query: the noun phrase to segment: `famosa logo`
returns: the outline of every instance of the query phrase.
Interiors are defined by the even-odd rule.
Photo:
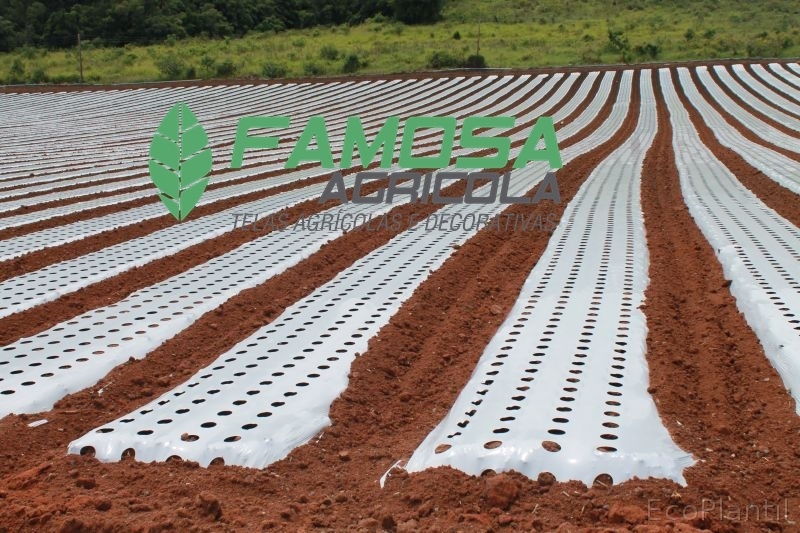
[[[319,198],[320,205],[329,200],[369,204],[392,203],[396,196],[407,195],[411,203],[451,204],[456,203],[490,204],[496,202],[498,195],[500,204],[535,204],[544,199],[560,203],[558,185],[553,170],[563,167],[552,118],[543,115],[537,118],[520,149],[511,161],[512,137],[479,135],[487,130],[514,129],[516,118],[512,116],[472,116],[464,118],[459,131],[457,118],[450,116],[410,116],[401,127],[399,116],[388,117],[375,133],[375,127],[369,128],[371,141],[359,116],[348,116],[340,146],[334,152],[325,116],[311,116],[293,145],[283,167],[289,171],[303,164],[314,163],[325,169],[335,169]],[[212,165],[212,154],[206,133],[186,103],[180,102],[171,108],[160,124],[150,146],[149,175],[159,191],[159,197],[173,216],[180,221],[185,219],[198,202],[207,185]],[[291,120],[289,116],[247,116],[238,120],[230,164],[231,169],[242,168],[245,150],[276,149],[282,139],[268,131],[290,128]],[[550,168],[533,197],[510,195],[511,171],[501,171],[510,164],[514,170],[536,161],[546,162]],[[399,146],[398,167],[408,169],[444,169],[451,166],[456,140],[460,147],[475,150],[473,155],[457,155],[454,167],[468,171],[414,172],[407,171],[389,172],[360,171],[354,176],[352,201],[346,194],[347,187],[342,171],[355,165],[363,169],[371,168],[374,160],[380,156],[379,169],[390,169]],[[442,133],[438,148],[419,154],[413,152],[417,131],[437,130]],[[453,180],[466,182],[466,191],[460,196],[443,196],[442,190]],[[369,180],[387,181],[374,195],[362,195],[362,187]],[[488,196],[475,196],[475,189],[485,180],[491,183]]]
[[[208,175],[212,167],[212,153],[208,145],[208,138],[206,132],[193,113],[185,103],[179,102],[172,107],[160,124],[151,142],[149,156],[149,170],[151,179],[159,191],[159,197],[172,215],[179,221],[184,220],[199,201],[208,183]]]

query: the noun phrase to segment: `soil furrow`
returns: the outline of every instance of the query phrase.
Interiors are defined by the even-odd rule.
[[[358,522],[361,513],[384,513],[399,520],[403,513],[434,523],[449,515],[450,511],[428,517],[425,508],[397,497],[390,498],[397,510],[383,511],[379,501],[388,494],[378,490],[374,480],[388,467],[388,458],[395,453],[407,455],[436,422],[457,392],[455,375],[465,382],[483,347],[512,304],[530,268],[547,243],[548,233],[530,234],[484,230],[455,253],[454,257],[425,283],[358,361],[351,376],[351,386],[331,413],[337,422],[321,441],[305,447],[271,469],[260,471],[226,468],[197,469],[182,463],[177,465],[195,487],[217,478],[222,475],[231,481],[224,494],[236,495],[223,503],[252,529],[264,521],[275,520],[278,527],[325,525],[339,529]],[[105,465],[87,458],[61,456],[66,442],[180,383],[195,371],[363,254],[387,239],[391,235],[350,233],[325,246],[316,256],[257,288],[242,293],[140,361],[119,367],[93,388],[61,400],[54,410],[42,415],[50,421],[36,429],[39,434],[34,444],[22,437],[31,430],[25,424],[38,417],[7,417],[0,425],[9,442],[27,440],[27,449],[54,461],[53,472],[80,470],[79,478],[115,478],[143,506],[149,507],[151,520],[161,520],[154,492],[142,497],[140,485],[130,477],[131,462]],[[630,116],[619,133],[602,146],[568,164],[558,173],[562,202],[555,210],[559,214],[597,162],[615,148],[634,130],[635,116]],[[38,464],[20,459],[20,450],[12,450],[0,463],[6,475]],[[480,488],[485,482],[456,474],[476,505],[483,506]],[[383,391],[392,372],[402,385],[392,384],[385,394],[369,393],[369,378],[377,378]],[[135,464],[144,476],[163,476],[163,465]],[[420,404],[435,394],[441,410],[419,409]],[[174,495],[187,489],[168,478],[163,489]],[[101,523],[105,518],[89,508],[88,515],[79,518],[86,523]],[[303,488],[295,472],[297,466],[316,489]],[[36,513],[37,503],[27,503],[22,514]],[[529,213],[531,206],[512,208],[511,213]],[[7,507],[11,513],[20,508],[16,500]],[[398,431],[404,435],[402,447],[395,442]],[[236,478],[253,480],[252,484],[240,485]],[[67,478],[68,494],[76,480]],[[335,508],[338,519],[325,518]],[[198,497],[193,488],[183,496]],[[375,406],[361,405],[369,397]],[[440,473],[424,473],[423,480]],[[384,422],[376,427],[375,414]],[[101,398],[96,394],[101,386],[105,392]],[[340,417],[355,417],[344,424]],[[536,211],[549,211],[543,203]],[[334,437],[338,429],[345,437]],[[264,494],[274,494],[263,502]],[[261,508],[253,514],[254,504]],[[409,360],[417,352],[418,360]],[[638,111],[638,101],[631,107]]]
[[[797,136],[797,131],[785,125],[752,106],[743,94],[738,94],[723,81],[715,69],[708,69],[708,71],[714,81],[725,93],[744,109],[757,118],[785,134],[793,136]],[[794,116],[790,112],[784,109],[777,107],[775,103],[770,103],[763,95],[759,95],[730,70],[728,72],[744,91],[753,98],[762,102],[789,116]]]
[[[759,137],[756,133],[749,129],[740,122],[726,110],[719,105],[715,105],[716,109],[726,122],[734,128],[745,138],[752,142],[762,145],[791,159],[800,162],[800,154],[791,151],[775,145],[768,141]],[[694,83],[702,97],[709,102],[714,103],[715,99],[710,94],[700,80],[693,68],[689,69]],[[673,79],[677,80],[677,74],[673,69]],[[762,118],[753,111],[753,115]],[[678,87],[679,82],[675,82]]]
[[[783,217],[800,227],[800,205],[795,194],[778,183],[751,165],[738,153],[720,144],[713,132],[703,120],[700,114],[688,98],[681,90],[677,92],[703,142],[725,165],[745,187],[755,194],[763,202]],[[673,83],[678,87],[679,83],[673,70]]]
[[[771,84],[763,78],[753,69],[752,65],[747,64],[744,69],[752,76],[775,93],[791,102],[800,104],[800,101],[796,98],[786,93],[781,89]],[[771,101],[763,95],[748,86],[749,91],[765,103],[787,114],[796,118],[800,118],[800,114],[790,111]],[[772,74],[779,80],[788,85],[788,83],[768,69],[768,73]],[[729,66],[730,71],[732,71]]]
[[[669,115],[654,71],[660,129],[643,165],[642,200],[650,258],[650,281],[643,310],[648,320],[647,356],[650,369],[650,388],[663,421],[678,444],[699,461],[686,471],[687,488],[663,479],[634,480],[617,485],[554,482],[546,474],[533,481],[515,473],[471,477],[446,467],[411,475],[394,469],[382,490],[377,481],[398,459],[406,458],[449,409],[489,340],[513,303],[524,280],[546,246],[549,234],[481,230],[425,281],[353,364],[348,390],[331,406],[332,426],[281,461],[262,470],[216,465],[204,469],[191,462],[139,463],[130,458],[106,465],[92,458],[65,455],[67,442],[171,389],[280,312],[391,237],[391,233],[353,231],[329,243],[310,258],[256,288],[241,293],[139,361],[119,366],[95,386],[65,398],[50,412],[0,419],[0,530],[83,531],[232,531],[321,529],[371,531],[676,531],[796,531],[800,513],[795,484],[800,451],[800,423],[793,401],[737,308],[717,259],[684,204],[674,157]],[[741,157],[719,145],[685,95],[680,95],[703,141],[743,183],[780,214],[798,225],[797,197],[754,170]],[[586,177],[635,127],[638,99],[621,129],[612,140],[567,164],[557,175],[563,203],[509,208],[508,213],[561,212]],[[128,293],[127,283],[151,284],[167,275],[143,266],[141,277],[120,278],[86,300],[78,296],[60,298],[67,303],[97,307]],[[175,273],[223,252],[227,243],[220,240],[181,256]],[[26,319],[40,329],[48,313],[72,316],[81,310],[42,306]],[[617,94],[618,78],[611,97],[593,123],[560,148],[578,141],[607,118]],[[770,148],[721,110],[724,117],[748,138]],[[394,209],[419,215],[425,207],[405,205]],[[743,63],[736,60],[696,63],[709,65]],[[2,321],[0,336],[13,337]],[[597,70],[584,66],[559,72]],[[20,321],[16,333],[28,331]],[[27,425],[44,418],[44,425]]]
[[[232,250],[263,235],[259,232],[233,231],[190,247],[168,257],[162,258],[93,284],[79,291],[62,296],[58,299],[15,314],[0,320],[0,344],[7,344],[25,336],[30,336],[88,310],[117,301],[135,291],[185,271],[195,266]],[[88,239],[76,243],[32,253],[6,262],[6,269],[0,262],[0,281],[33,270],[32,263],[40,268],[55,262],[61,248],[73,249],[79,254],[95,251],[87,248],[87,242],[96,242]],[[290,208],[279,211],[278,215],[285,212],[291,225],[299,218],[333,207],[331,202],[320,205],[315,198]],[[170,215],[154,219],[161,224],[170,223]],[[327,180],[328,176],[305,181],[315,183]],[[374,184],[363,189],[370,192],[380,185]],[[231,208],[243,199],[230,199]],[[108,233],[128,233],[122,228]],[[204,215],[202,206],[197,208],[198,216]],[[147,220],[133,227],[149,226]],[[121,242],[127,242],[127,238],[119,237]],[[520,124],[514,130],[526,127]],[[524,141],[519,141],[514,145],[520,145]]]
[[[36,446],[26,448],[30,454],[35,447],[40,453],[57,458],[61,454],[66,441],[109,419],[114,413],[121,414],[155,394],[161,393],[185,379],[197,368],[276,315],[286,306],[307,293],[373,247],[389,238],[389,234],[368,234],[352,232],[324,247],[315,257],[258,288],[240,295],[216,312],[210,313],[197,324],[148,356],[145,360],[132,362],[117,369],[96,387],[66,398],[52,411],[46,414],[50,423],[35,429],[42,430]],[[36,417],[19,417],[11,416],[0,422],[3,427],[2,433],[9,443],[22,440],[28,429],[25,421]],[[19,462],[25,457],[21,450],[10,450],[0,463],[5,473],[24,468]],[[78,456],[60,460],[73,462],[87,460]],[[99,386],[104,388],[104,397],[100,398],[96,393]],[[196,471],[205,477],[212,470]],[[78,418],[73,414],[89,409]],[[420,207],[414,206],[414,213],[421,213]],[[108,465],[114,468],[126,468],[122,465]]]
[[[650,284],[647,290],[645,311],[649,330],[647,349],[650,371],[650,389],[664,422],[679,445],[694,455],[699,463],[685,471],[688,488],[675,488],[675,494],[665,495],[654,490],[644,493],[636,502],[646,508],[648,499],[658,498],[663,520],[666,505],[678,505],[677,509],[700,508],[703,498],[722,499],[739,505],[754,499],[779,500],[792,495],[793,472],[800,449],[796,437],[800,429],[800,421],[794,412],[794,403],[767,359],[756,336],[739,313],[713,249],[700,232],[683,201],[672,143],[672,128],[659,85],[659,131],[653,149],[646,159],[642,185],[642,198],[650,255]],[[711,512],[704,518],[694,513],[693,526],[722,531],[738,525]],[[760,529],[760,525],[739,524],[749,531]]]

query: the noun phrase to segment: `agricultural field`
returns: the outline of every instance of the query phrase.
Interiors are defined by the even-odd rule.
[[[257,531],[261,530],[448,531],[794,531],[800,527],[800,495],[796,492],[800,444],[800,65],[793,62],[725,62],[705,64],[402,75],[264,82],[169,83],[139,87],[5,88],[0,94],[0,518],[0,531]],[[382,137],[393,158],[348,164],[356,115],[367,139]],[[495,157],[470,179],[437,180],[441,173],[464,171],[465,157]],[[423,125],[408,135],[412,117],[455,117],[456,131]],[[286,123],[253,121],[247,148],[241,117],[289,117]],[[176,204],[167,174],[191,181]],[[393,173],[390,180],[361,180],[364,170]],[[384,135],[390,117],[400,117],[396,136]],[[469,117],[515,117],[468,124]]]

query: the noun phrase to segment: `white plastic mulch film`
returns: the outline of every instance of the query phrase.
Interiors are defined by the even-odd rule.
[[[472,236],[468,231],[432,232],[419,228],[403,232],[282,313],[276,320],[250,336],[185,383],[138,410],[93,431],[69,445],[74,454],[90,446],[101,460],[118,460],[125,450],[133,449],[138,460],[163,460],[173,455],[207,464],[219,456],[228,464],[263,466],[279,459],[329,425],[328,413],[331,402],[346,388],[350,363],[420,284],[455,251],[455,246]],[[631,72],[624,74],[617,107],[605,126],[593,131],[593,142],[576,144],[562,152],[567,161],[609,138],[621,126],[630,96]],[[509,192],[515,196],[529,190],[545,176],[547,165],[537,164],[520,171]],[[499,204],[450,204],[439,210],[452,216],[493,215],[505,208]],[[594,118],[596,107],[593,102],[563,133],[566,139]],[[553,115],[555,121],[576,107],[569,102]],[[584,90],[573,98],[584,99],[587,95]],[[553,104],[546,102],[540,106],[545,109]]]
[[[543,255],[529,275],[514,307],[487,347],[472,376],[446,417],[416,450],[405,468],[413,472],[445,464],[475,475],[489,469],[496,471],[516,470],[535,478],[541,472],[551,472],[558,480],[577,479],[590,485],[599,474],[610,474],[615,483],[635,477],[666,477],[685,484],[682,471],[694,461],[674,444],[663,425],[647,388],[646,319],[639,309],[648,283],[648,256],[640,200],[640,181],[643,159],[658,130],[650,70],[643,71],[641,77],[641,110],[637,128],[627,141],[597,166],[568,206]]]

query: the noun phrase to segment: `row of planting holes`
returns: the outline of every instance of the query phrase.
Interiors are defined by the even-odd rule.
[[[164,290],[149,287],[142,290],[139,294],[144,297],[151,291],[156,290],[160,294],[167,295],[173,293],[171,289]],[[210,274],[205,274],[181,284],[180,287],[188,287],[196,284],[195,282],[206,278]],[[200,292],[196,290],[189,290],[188,294],[180,295],[178,300],[170,300],[168,304],[176,304],[181,303],[179,299],[184,299]],[[273,257],[277,258],[282,251],[289,247],[291,243],[286,243],[274,250]],[[255,251],[238,258],[232,265],[240,263],[256,255]],[[91,313],[101,314],[107,311],[113,311],[117,305],[113,305],[106,308],[98,308]],[[151,299],[144,299],[141,303],[133,304],[130,308],[137,309],[154,301]],[[147,315],[157,314],[157,311],[148,311],[144,315],[133,318],[134,322],[146,320]],[[207,299],[223,294],[219,291],[215,291],[201,298]],[[0,391],[1,395],[10,395],[16,392],[13,388]],[[32,344],[35,340],[32,338],[19,341],[19,345]],[[16,350],[17,346],[13,345],[3,348],[4,353]],[[43,339],[50,337],[50,333],[41,333],[34,338]],[[29,380],[22,383],[23,387],[35,385],[36,381]],[[27,353],[14,355],[15,360],[29,357]],[[44,345],[29,350],[34,353],[45,350]],[[92,341],[79,342],[77,346],[92,346]],[[9,374],[16,375],[24,373],[23,369],[15,369]],[[61,352],[68,353],[75,352],[76,348],[63,348]],[[41,366],[41,362],[35,361],[27,366],[34,368]],[[90,324],[95,327],[104,325],[104,319]],[[135,322],[121,323],[122,327],[134,327]],[[74,360],[81,363],[88,362],[89,358],[81,357]],[[0,360],[0,366],[8,365],[12,359]],[[58,345],[61,341],[57,339],[47,342],[48,345]],[[91,355],[103,355],[105,350],[94,350]],[[53,373],[47,372],[39,377],[46,378],[54,377]],[[92,340],[102,340],[106,335],[94,335]],[[68,370],[72,368],[68,363],[58,368],[62,370]],[[45,358],[51,360],[59,359],[60,355],[50,355]],[[147,330],[137,330],[134,335],[145,335]],[[64,339],[75,338],[75,333],[63,335]],[[171,315],[176,316],[184,315],[183,311],[174,311]],[[147,328],[155,328],[160,327],[158,323],[148,324]],[[81,332],[89,332],[92,328],[84,327],[77,330]],[[118,315],[107,316],[105,320],[116,320]],[[122,338],[123,341],[132,341],[135,337],[128,336]],[[71,326],[78,325],[78,321],[74,320],[66,323]],[[117,343],[107,344],[107,348],[117,348]],[[57,327],[52,332],[64,331],[65,327]],[[192,304],[183,307],[184,311],[193,309]],[[119,329],[109,329],[108,333],[118,333]],[[121,309],[118,314],[127,314],[129,310]],[[203,304],[202,300],[193,301],[193,305]],[[161,321],[170,321],[171,317],[163,317]],[[222,280],[228,279],[232,275],[222,276]],[[278,259],[274,259],[270,266],[274,266]],[[247,275],[243,279],[251,279],[253,275]],[[168,305],[160,305],[159,309],[165,309]],[[0,377],[0,382],[4,381],[4,377]]]
[[[616,379],[608,384],[616,388],[621,387],[622,374],[626,341],[622,340],[626,337],[629,324],[633,277],[633,216],[629,210],[627,223],[628,235],[626,246],[625,290],[623,299],[629,302],[624,303],[617,335],[617,351],[611,370],[611,377]],[[582,263],[594,219],[599,195],[595,195],[574,264],[557,305],[549,320],[551,324],[539,340],[542,344],[536,346],[535,358],[543,357],[553,334],[567,303]],[[558,263],[571,230],[574,226],[574,218],[585,198],[581,198],[569,220],[542,279],[514,327],[519,330],[524,327],[541,294],[547,286]],[[618,182],[613,198],[600,270],[588,317],[595,317],[605,285],[613,233],[614,216],[619,186]],[[557,411],[568,414],[572,409],[567,403],[575,400],[571,394],[577,391],[575,385],[581,380],[575,376],[583,373],[579,367],[569,371],[573,376],[567,379],[567,384],[563,389],[567,394],[559,398],[565,403],[557,407]],[[619,416],[617,409],[621,404],[619,400],[621,392],[609,389],[606,404],[612,408],[604,413],[609,419],[601,424],[606,428],[617,429],[619,424],[610,419]],[[589,339],[581,339],[572,363],[576,367],[584,366],[582,359],[587,357]],[[534,376],[523,376],[516,394],[509,399],[518,403],[525,399],[524,392],[530,389],[529,383],[534,381]],[[512,331],[504,346],[500,350],[504,352],[511,350],[519,331]],[[582,336],[591,336],[596,318],[587,318]],[[557,442],[549,440],[542,443],[543,448],[556,453],[562,448]],[[541,364],[541,359],[534,359],[528,362],[532,366],[524,370],[528,374],[538,373],[537,365]],[[486,373],[487,379],[481,384],[491,386],[499,371],[494,369]],[[463,429],[469,425],[470,419],[477,411],[473,408],[465,413],[468,418],[456,424]],[[498,353],[491,367],[499,367],[503,365],[502,359],[508,357],[508,353]],[[502,441],[492,440],[483,444],[486,449],[493,449],[502,445]],[[551,435],[562,436],[566,432],[558,426],[547,430]],[[442,453],[451,448],[451,444],[440,444],[435,449],[435,453]],[[616,440],[618,435],[606,431],[600,437],[606,440]],[[552,420],[558,424],[565,424],[570,421],[565,414]],[[500,423],[516,420],[515,416],[509,414],[499,419]],[[597,451],[614,452],[616,448],[609,446],[599,446]],[[505,427],[497,427],[492,433],[503,434],[510,430]],[[505,410],[515,411],[520,409],[519,405],[511,404]],[[477,398],[471,403],[477,407],[482,403],[482,398]],[[455,431],[448,439],[461,435],[461,431]],[[482,396],[489,390],[484,389],[476,393]],[[632,201],[632,195],[629,190],[627,201]]]
[[[715,200],[747,237],[751,240],[767,262],[772,265],[782,278],[800,294],[800,283],[782,267],[765,246],[756,240],[754,235],[747,225],[743,224],[720,200],[705,178],[702,178],[710,196]],[[735,248],[750,273],[765,290],[773,304],[781,311],[791,324],[798,324],[792,328],[800,334],[800,322],[777,294],[770,284],[765,281],[763,275],[756,269],[751,260],[744,252],[742,247],[736,243]],[[705,200],[699,199],[702,205],[729,242],[734,243],[736,242],[730,231],[724,226],[714,210],[710,209]],[[794,258],[800,260],[800,252],[793,250],[772,228],[761,226],[768,233]],[[736,201],[737,205],[746,213],[751,214],[750,210],[740,202]],[[753,220],[758,220],[755,216]]]
[[[359,280],[333,298],[325,307],[332,307],[361,284],[399,257],[407,250],[415,246],[425,235],[422,233],[401,249],[383,259],[380,263],[364,275],[360,269],[351,268],[327,287],[319,291],[272,329],[267,330],[265,335],[257,337],[258,341],[267,340],[269,335],[276,333],[304,310],[337,286],[355,275],[360,275]],[[414,261],[441,241],[445,237],[445,233],[426,246],[421,248],[401,265],[379,283],[378,287],[385,286],[402,271],[413,265]],[[397,290],[381,305],[365,324],[374,324],[376,318],[380,318],[399,297],[403,291]],[[306,322],[284,338],[293,339],[306,331],[306,327],[314,324],[313,320],[320,319],[329,309],[322,308]],[[419,278],[437,259],[433,258],[421,265],[417,273],[412,275],[410,280],[402,284],[406,286],[412,285],[414,279]],[[201,436],[194,434],[183,434],[181,440],[191,442],[199,440]],[[375,291],[370,291],[355,306],[367,305]],[[207,379],[213,377],[213,372],[223,370],[225,365],[212,367],[212,373],[202,375],[199,379]],[[200,424],[200,428],[214,428],[217,422],[207,421]],[[225,438],[224,442],[236,442],[242,438],[238,435],[232,435]],[[338,320],[328,331],[337,331],[340,324],[345,324],[347,320]],[[258,426],[255,422],[242,425],[242,430],[251,430]],[[109,433],[115,431],[110,426],[96,430],[97,433]],[[330,364],[324,363],[316,367],[318,371],[330,370]],[[280,378],[286,374],[282,369],[272,374],[271,378]],[[154,434],[154,430],[147,429],[136,432],[143,436]],[[285,401],[275,401],[270,404],[274,409],[285,405]],[[283,393],[284,398],[296,396],[298,392],[291,390]],[[217,412],[217,416],[228,416],[233,413],[229,409]],[[272,411],[264,411],[256,415],[261,418],[272,416]],[[260,388],[245,392],[251,397],[261,393]],[[240,399],[233,402],[234,407],[244,405],[248,400]],[[133,449],[123,451],[122,458],[134,455]],[[265,387],[275,384],[271,379],[258,383]],[[258,367],[259,363],[250,363],[245,366],[249,371]],[[157,421],[158,424],[169,424],[174,420],[165,418]],[[191,409],[183,408],[174,411],[178,414],[187,414]],[[298,387],[306,387],[310,384],[304,380],[294,384]],[[339,355],[327,357],[327,362],[339,361]],[[305,360],[306,354],[292,357],[293,361]],[[197,398],[191,402],[198,405],[205,402],[205,398]],[[314,372],[305,377],[315,379],[320,377],[320,373]],[[294,368],[296,363],[290,362],[283,365],[284,369]],[[260,355],[255,360],[262,361],[269,359],[270,355]],[[94,453],[90,446],[80,451],[84,454]],[[206,394],[211,395],[219,393],[221,389],[210,389]],[[335,351],[339,354],[349,353],[349,349],[341,348]],[[235,362],[237,357],[232,357],[224,360],[225,364]],[[232,385],[234,380],[221,381],[222,386]],[[134,417],[120,420],[123,424],[133,422]],[[246,371],[233,373],[233,377],[243,377]],[[266,351],[272,354],[279,352],[279,348],[271,348]],[[239,350],[234,355],[239,356],[246,354],[248,350]],[[260,343],[254,342],[246,346],[250,348],[257,348]],[[140,410],[141,416],[150,413],[153,409]],[[304,348],[303,353],[315,352],[315,348]],[[317,340],[311,343],[316,346],[323,344],[324,340]],[[364,333],[353,333],[352,338],[361,338]],[[178,397],[188,392],[184,390],[172,394]],[[186,387],[193,388],[201,383],[195,381]],[[320,339],[330,337],[332,333],[322,333]],[[358,307],[348,309],[349,313],[358,312]],[[346,341],[344,346],[352,346],[355,341]],[[360,327],[357,331],[367,331],[369,327]],[[159,405],[167,404],[171,400],[162,400]],[[341,318],[352,318],[351,314],[344,314]],[[278,345],[286,345],[288,341],[279,341]]]

